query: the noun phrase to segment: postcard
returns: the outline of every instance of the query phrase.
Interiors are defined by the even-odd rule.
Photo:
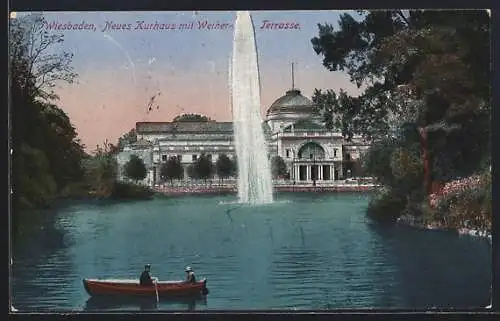
[[[372,309],[486,308],[491,302],[491,240],[492,202],[491,151],[490,18],[488,10],[443,10],[327,11],[60,12],[11,12],[9,28],[11,144],[11,308],[12,312],[171,311],[229,310],[234,311]]]

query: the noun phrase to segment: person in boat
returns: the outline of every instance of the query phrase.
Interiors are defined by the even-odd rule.
[[[143,286],[149,286],[154,284],[153,281],[153,279],[150,274],[151,266],[150,264],[146,264],[144,270],[140,276],[140,285]]]
[[[191,267],[187,266],[185,270],[186,274],[186,283],[196,283],[196,278],[194,272]]]

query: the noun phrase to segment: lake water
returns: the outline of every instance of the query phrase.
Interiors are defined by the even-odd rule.
[[[63,207],[47,215],[47,223],[14,249],[14,264],[12,268],[12,302],[19,311],[87,311],[96,309],[115,310],[266,309],[402,308],[424,308],[437,307],[474,308],[488,306],[490,299],[491,267],[490,246],[487,241],[455,235],[447,232],[423,231],[397,226],[379,226],[366,218],[365,211],[370,196],[358,194],[319,195],[305,194],[287,194],[279,196],[275,204],[258,207],[234,205],[235,196],[204,196],[171,198],[161,197],[150,201],[115,203],[81,202]],[[106,302],[90,300],[82,285],[82,278],[138,278],[146,262],[152,264],[152,274],[163,280],[182,279],[185,265],[193,266],[198,278],[206,277],[210,293],[205,300],[168,302],[150,305],[136,302]]]

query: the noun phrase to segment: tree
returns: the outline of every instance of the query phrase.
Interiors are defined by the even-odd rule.
[[[232,165],[231,176],[236,177],[238,176],[238,160],[237,155],[233,155],[235,156],[230,160],[232,161]]]
[[[132,128],[129,132],[121,136],[118,140],[118,147],[121,151],[122,150],[125,145],[137,142],[137,134],[135,128]]]
[[[98,196],[108,196],[112,194],[115,188],[117,177],[118,165],[114,156],[114,146],[105,140],[102,145],[97,145],[93,157],[87,158],[83,161],[83,166],[85,170],[85,175],[86,183],[91,191],[95,192]]]
[[[142,159],[140,158],[136,155],[131,155],[129,161],[125,164],[124,168],[125,172],[125,175],[129,178],[136,181],[142,180],[146,177],[147,171],[146,167]]]
[[[188,177],[190,177],[192,179],[199,179],[198,175],[195,168],[195,164],[190,164],[189,166],[188,164],[187,171]]]
[[[196,114],[183,114],[176,116],[173,120],[173,122],[210,122],[212,121],[208,116]]]
[[[233,173],[233,163],[231,159],[225,154],[220,154],[218,159],[217,160],[215,165],[217,174],[222,180],[232,175]]]
[[[205,181],[213,175],[213,165],[211,160],[205,154],[201,154],[194,164],[194,173],[195,171],[197,177],[204,180]]]
[[[271,164],[272,174],[274,178],[280,177],[284,177],[287,173],[287,167],[285,162],[282,157],[278,156],[274,156],[271,160]]]
[[[164,179],[168,179],[172,182],[173,179],[182,179],[184,174],[184,171],[180,160],[175,156],[173,156],[168,159],[166,163],[163,164],[160,170],[160,174],[163,180]]]
[[[418,191],[423,189],[423,163],[419,151],[420,147],[418,144],[413,146],[396,148],[390,156],[390,165],[394,179],[394,185],[397,186],[399,191],[406,195],[410,195],[411,191]]]
[[[77,137],[77,134],[68,117],[59,107],[50,102],[58,99],[54,89],[59,83],[72,82],[76,76],[71,65],[72,55],[56,48],[63,40],[63,35],[49,34],[44,29],[44,16],[32,14],[10,20],[9,39],[10,85],[10,107],[11,111],[13,152],[12,159],[12,182],[15,193],[13,197],[13,213],[17,213],[21,210],[46,206],[66,187],[81,180],[83,176],[81,161],[84,155],[83,146]]]
[[[316,90],[313,99],[329,127],[340,126],[344,135],[349,139],[354,133],[376,140],[398,131],[407,124],[425,128],[429,133],[428,146],[434,179],[448,180],[455,176],[468,175],[474,171],[490,152],[490,49],[490,18],[485,10],[469,11],[394,10],[360,12],[359,20],[348,14],[342,14],[337,32],[331,25],[319,25],[319,36],[311,40],[316,53],[323,56],[323,66],[332,71],[346,71],[357,85],[366,87],[359,97],[349,97],[343,90],[338,94],[330,90],[324,92]],[[455,126],[462,129],[449,131],[445,128]]]
[[[367,88],[359,97],[349,97],[342,90],[338,96],[332,91],[325,92],[316,91],[313,99],[324,113],[328,126],[340,123],[346,136],[350,137],[354,133],[361,134],[367,137],[384,137],[388,129],[387,120],[389,111],[401,115],[405,112],[398,109],[398,104],[390,103],[400,85],[410,86],[414,95],[412,99],[424,102],[427,107],[419,114],[420,125],[426,125],[451,116],[458,110],[469,111],[480,108],[482,102],[489,102],[489,16],[485,10],[469,11],[432,11],[412,10],[408,12],[394,10],[359,12],[360,20],[349,14],[342,15],[339,24],[339,30],[335,31],[332,25],[319,25],[319,36],[311,40],[316,53],[323,56],[323,65],[330,71],[346,71],[357,85]],[[439,103],[436,98],[442,99]]]
[[[62,43],[65,37],[61,34],[49,33],[45,28],[47,23],[42,14],[30,14],[19,18],[10,19],[10,30],[9,37],[11,65],[18,68],[22,66],[22,72],[25,76],[22,80],[23,85],[20,87],[25,87],[29,86],[33,94],[43,99],[59,99],[54,90],[59,81],[72,83],[77,75],[71,65],[73,54],[62,51],[57,51],[53,50],[54,45]],[[21,71],[17,68],[16,72]]]

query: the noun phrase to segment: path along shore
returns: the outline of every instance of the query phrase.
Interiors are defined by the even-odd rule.
[[[340,184],[324,185],[320,184],[314,185],[310,184],[304,185],[306,184],[274,184],[274,192],[296,192],[305,193],[309,192],[314,193],[327,193],[350,192],[370,192],[377,188],[377,186],[372,184],[355,185],[353,184]],[[237,186],[234,184],[211,184],[176,185],[178,186],[165,184],[166,185],[158,185],[153,188],[155,192],[167,195],[179,195],[202,194],[230,194],[237,193]]]

